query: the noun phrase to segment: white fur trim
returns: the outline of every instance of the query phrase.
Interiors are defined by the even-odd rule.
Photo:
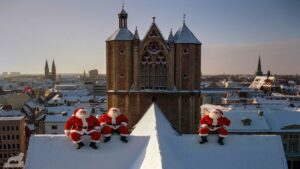
[[[200,136],[208,136],[208,134],[203,134],[199,133]]]
[[[229,126],[225,125],[223,125],[223,128],[227,129]]]
[[[91,142],[98,143],[100,142],[100,138],[99,140],[95,140],[91,139]]]
[[[120,124],[126,127],[128,124],[129,123],[123,122]]]
[[[70,133],[72,131],[70,130],[64,130],[64,133]]]
[[[110,137],[112,135],[110,134],[104,134],[105,137]]]
[[[204,128],[208,126],[207,124],[202,124],[201,127]]]
[[[82,142],[82,140],[78,140],[80,141],[74,141],[72,142],[76,144]]]
[[[224,138],[228,136],[229,135],[225,135],[219,134],[219,138],[220,137]]]
[[[70,134],[71,133],[76,133],[82,135],[85,133],[82,131],[75,130],[71,130]]]
[[[106,124],[106,123],[107,122],[103,122],[99,124],[102,126]]]
[[[102,128],[99,126],[94,127],[95,130],[100,130]]]
[[[87,124],[86,118],[82,118],[81,121],[82,119],[83,127],[88,127],[88,122]]]

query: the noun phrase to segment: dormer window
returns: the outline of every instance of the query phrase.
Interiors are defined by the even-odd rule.
[[[124,50],[120,50],[120,54],[124,54]]]

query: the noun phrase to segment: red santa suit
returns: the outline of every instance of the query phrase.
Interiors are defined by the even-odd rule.
[[[128,122],[128,118],[123,114],[121,112],[118,108],[111,108],[108,112],[102,115],[99,119],[100,124],[103,128],[102,129],[102,133],[103,133],[105,137],[110,137],[112,131],[116,131],[120,133],[121,136],[128,136],[129,132],[128,127],[127,129]]]
[[[100,126],[99,122],[95,116],[89,114],[87,111],[81,108],[75,110],[73,115],[68,119],[65,125],[65,132],[68,136],[70,133],[70,136],[72,140],[74,143],[78,143],[82,141],[81,138],[82,135],[90,135],[92,143],[93,142],[98,143],[100,140]]]
[[[199,130],[199,135],[202,136],[207,136],[210,131],[216,131],[219,135],[219,137],[226,137],[228,134],[228,132],[226,128],[231,124],[230,120],[224,116],[221,110],[216,109],[212,111],[207,115],[200,119],[200,124],[201,128]]]

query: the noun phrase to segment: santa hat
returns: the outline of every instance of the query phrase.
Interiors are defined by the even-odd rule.
[[[86,109],[82,108],[78,108],[76,109],[75,109],[73,114],[76,115],[78,113],[84,112],[88,112]]]
[[[222,116],[224,116],[223,112],[219,109],[214,109],[210,112],[217,112]]]

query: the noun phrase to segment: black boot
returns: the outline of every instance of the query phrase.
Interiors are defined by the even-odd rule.
[[[201,141],[199,141],[199,144],[203,144],[207,142],[208,142],[207,137],[208,136],[201,136]]]
[[[97,147],[95,142],[91,142],[89,146],[94,149],[98,149],[98,147]]]
[[[104,142],[105,143],[110,141],[111,139],[110,135],[109,137],[105,137]]]
[[[120,139],[122,142],[127,143],[128,143],[128,141],[126,137],[125,136],[121,136]]]
[[[78,144],[77,142],[76,149],[79,149],[85,145],[81,142],[79,142]]]
[[[221,145],[224,145],[224,141],[223,143],[224,138],[223,137],[219,137],[218,139],[218,143]]]

